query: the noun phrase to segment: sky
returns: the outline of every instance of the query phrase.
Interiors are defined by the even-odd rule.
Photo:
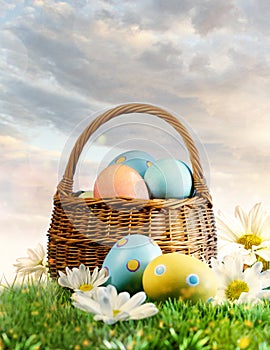
[[[154,104],[172,112],[189,130],[200,153],[202,166],[213,201],[215,214],[219,209],[233,216],[235,206],[240,205],[247,211],[256,203],[261,201],[270,212],[270,188],[269,184],[270,162],[270,98],[270,4],[269,0],[229,0],[225,1],[205,0],[141,0],[137,1],[101,0],[47,1],[39,0],[0,0],[0,147],[1,157],[0,188],[1,193],[0,212],[0,276],[4,274],[7,279],[13,278],[15,269],[13,265],[18,257],[26,256],[26,250],[40,243],[45,246],[53,207],[53,195],[60,180],[73,145],[85,127],[103,111],[123,103],[138,102]],[[157,157],[171,155],[190,161],[180,136],[165,123],[149,116],[133,115],[102,126],[86,145],[75,174],[74,190],[91,189],[97,172],[118,152],[139,146]]]

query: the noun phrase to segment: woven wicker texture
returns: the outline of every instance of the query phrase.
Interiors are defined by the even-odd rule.
[[[51,222],[48,234],[48,260],[51,277],[57,277],[59,270],[64,271],[65,267],[78,267],[81,262],[92,269],[97,266],[101,267],[105,257],[114,243],[122,237],[128,234],[143,234],[153,238],[162,249],[163,253],[178,252],[194,256],[209,263],[210,258],[216,256],[217,248],[217,242],[214,216],[211,197],[205,181],[197,149],[188,131],[176,117],[161,108],[149,104],[131,103],[118,106],[107,111],[100,115],[85,129],[77,140],[70,155],[63,177],[58,185],[54,198],[54,204]],[[155,199],[145,200],[125,198],[78,198],[73,191],[73,180],[78,160],[83,149],[89,138],[99,127],[113,118],[121,115],[127,116],[131,113],[140,113],[149,114],[161,118],[175,128],[182,138],[189,153],[193,173],[195,193],[194,197],[181,200],[177,199]]]

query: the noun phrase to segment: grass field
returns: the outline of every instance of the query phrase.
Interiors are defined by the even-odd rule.
[[[22,287],[5,288],[0,295],[0,349],[21,350],[36,350],[40,349],[61,350],[72,349],[76,350],[87,349],[117,349],[121,350],[166,349],[215,349],[219,350],[242,349],[256,349],[263,350],[270,349],[270,327],[269,322],[270,306],[269,302],[255,306],[242,305],[240,306],[232,305],[214,306],[200,303],[193,305],[186,303],[169,300],[163,303],[157,303],[160,312],[153,317],[137,321],[126,321],[109,326],[101,322],[94,321],[93,316],[73,307],[70,300],[71,292],[50,281],[46,284],[30,285]]]

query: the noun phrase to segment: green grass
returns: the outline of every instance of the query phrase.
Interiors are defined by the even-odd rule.
[[[269,322],[270,306],[269,302],[256,306],[233,306],[227,305],[214,307],[209,304],[200,304],[192,305],[188,303],[169,301],[157,304],[160,312],[153,317],[142,320],[121,322],[111,326],[93,320],[93,316],[73,307],[70,300],[70,291],[62,288],[55,282],[48,282],[47,285],[33,285],[4,289],[0,295],[0,350],[29,350],[48,349],[52,350],[113,349],[125,350],[162,349],[215,349],[219,350],[242,349],[256,349],[263,350],[270,349],[270,329]]]

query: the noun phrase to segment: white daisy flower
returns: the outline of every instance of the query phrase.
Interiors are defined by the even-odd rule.
[[[257,261],[262,261],[263,263],[264,269],[268,269],[268,263],[270,260],[270,216],[263,208],[261,203],[256,203],[248,214],[239,205],[235,209],[235,217],[237,220],[232,221],[227,217],[223,213],[219,212],[216,218],[217,222],[218,237],[220,246],[220,251],[221,253],[223,248],[232,252],[236,252],[244,257],[245,264],[250,265]]]
[[[97,320],[101,320],[105,323],[109,324],[113,324],[119,321],[141,319],[155,315],[158,311],[157,307],[152,303],[143,304],[146,299],[146,294],[143,292],[139,292],[132,296],[131,298],[129,292],[122,292],[118,294],[116,289],[113,285],[109,285],[106,287],[98,287],[92,295],[80,293],[74,293],[72,296],[74,306],[89,313],[95,314],[94,319]]]
[[[270,290],[266,290],[264,289],[270,286],[270,270],[267,270],[261,273],[263,265],[262,262],[257,262],[252,266],[244,270],[244,262],[242,256],[234,254],[229,256],[224,257],[223,262],[219,261],[216,259],[212,258],[211,263],[212,263],[212,267],[216,275],[218,283],[218,288],[217,293],[213,300],[213,304],[221,304],[228,301],[228,302],[239,303],[248,302],[254,304],[260,302],[264,298],[270,299]]]
[[[86,292],[92,292],[96,287],[100,286],[105,283],[108,279],[107,273],[106,269],[102,268],[99,272],[97,267],[94,269],[92,275],[88,267],[87,268],[84,264],[80,264],[79,268],[73,268],[72,270],[66,267],[66,274],[60,271],[59,272],[60,277],[58,278],[58,282],[61,286],[69,288],[75,291]]]
[[[16,273],[24,276],[28,276],[33,275],[36,280],[40,280],[44,274],[46,277],[48,272],[46,264],[46,254],[44,249],[42,245],[38,244],[35,249],[27,249],[28,257],[23,257],[16,259],[17,263],[13,265],[17,268]]]

